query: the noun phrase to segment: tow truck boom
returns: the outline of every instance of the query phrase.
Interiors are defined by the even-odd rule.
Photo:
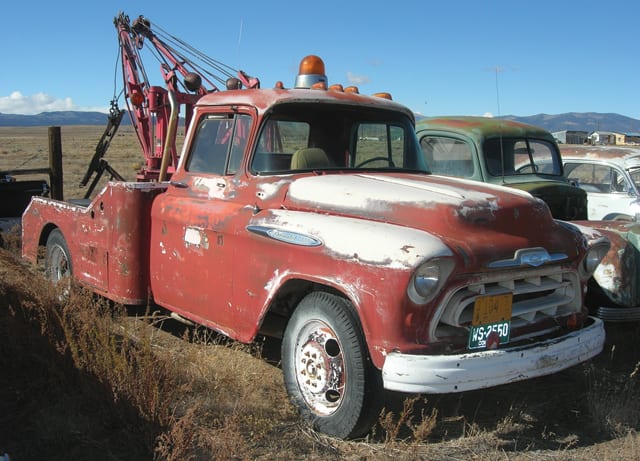
[[[127,15],[121,13],[113,19],[117,30],[123,74],[124,91],[127,108],[143,152],[145,164],[137,175],[139,181],[165,180],[173,173],[177,164],[176,135],[181,107],[185,107],[185,126],[190,122],[194,105],[202,96],[220,90],[214,82],[225,85],[225,89],[236,88],[259,88],[259,80],[213,59],[181,40],[156,27],[152,31],[151,22],[141,15],[131,23]],[[141,55],[145,40],[151,45],[151,53],[159,61],[164,87],[151,85]]]

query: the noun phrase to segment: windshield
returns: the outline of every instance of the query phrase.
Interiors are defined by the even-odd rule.
[[[561,176],[562,169],[559,151],[553,143],[545,140],[522,138],[495,138],[484,141],[484,150],[486,166],[490,175],[497,176],[528,174],[534,173]]]
[[[395,112],[349,106],[316,104],[310,105],[290,104],[278,107],[263,123],[252,159],[251,170],[254,174],[288,173],[295,170],[331,170],[360,169],[397,170],[429,172],[418,145],[412,123],[406,116]]]

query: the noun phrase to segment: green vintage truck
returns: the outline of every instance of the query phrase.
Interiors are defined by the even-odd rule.
[[[606,321],[617,322],[631,322],[640,321],[640,288],[637,282],[640,271],[640,223],[632,221],[618,221],[608,220],[579,222],[592,218],[588,216],[588,194],[580,187],[580,183],[565,176],[563,160],[559,147],[551,133],[539,127],[509,120],[484,117],[460,116],[422,118],[416,125],[416,131],[425,158],[433,174],[463,178],[515,188],[526,191],[545,202],[555,218],[565,220],[595,228],[607,236],[611,243],[611,248],[598,267],[590,281],[586,301],[590,311]]]
[[[433,173],[442,175],[460,177],[478,181],[511,187],[526,191],[547,203],[554,217],[563,220],[587,220],[587,197],[585,191],[574,185],[565,177],[559,148],[552,134],[541,128],[532,125],[501,119],[465,116],[425,118],[416,124],[416,129],[424,155]]]

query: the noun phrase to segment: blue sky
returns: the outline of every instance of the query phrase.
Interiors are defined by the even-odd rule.
[[[114,79],[121,76],[116,70],[117,38],[112,19],[122,10],[132,19],[142,14],[162,28],[218,60],[260,78],[262,87],[270,87],[279,80],[292,87],[300,58],[315,53],[324,59],[329,83],[358,84],[361,93],[390,92],[397,101],[424,115],[526,115],[578,112],[616,113],[640,120],[640,59],[639,2],[624,0],[595,1],[541,0],[535,1],[461,0],[446,2],[428,0],[291,2],[250,0],[242,2],[192,0],[185,2],[131,1],[85,2],[60,0],[55,2],[4,1],[0,32],[0,55],[4,67],[0,80],[0,113],[31,114],[56,110],[107,110],[114,93]],[[152,83],[161,84],[157,62],[149,61],[146,68]]]

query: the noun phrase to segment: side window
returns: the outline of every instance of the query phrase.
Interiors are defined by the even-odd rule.
[[[577,181],[580,187],[589,192],[595,192],[608,193],[612,191],[612,177],[614,173],[610,167],[602,165],[590,164],[572,164],[568,163],[567,166],[568,174],[568,178],[573,181]]]
[[[615,169],[612,169],[612,192],[616,192],[627,193],[630,191],[630,186],[627,182],[623,174]]]
[[[225,166],[231,140],[233,128],[233,118],[222,116],[207,116],[200,121],[190,151],[186,166],[186,171],[201,173],[209,173],[223,175],[225,171]]]
[[[640,188],[640,168],[636,167],[633,168],[628,170],[632,182],[635,186],[636,190]],[[633,186],[629,183],[629,191],[633,191]]]
[[[229,163],[227,167],[227,174],[235,174],[239,169],[246,150],[251,123],[251,116],[242,114],[237,116],[233,134],[233,138]]]
[[[249,115],[210,115],[203,118],[198,125],[186,166],[186,170],[191,172],[217,174],[217,175],[234,174],[240,167],[247,143],[251,124],[251,118]]]
[[[433,173],[436,174],[460,177],[472,177],[474,173],[473,161],[471,148],[465,141],[442,136],[432,136],[428,135],[420,138],[420,144],[425,160]]]

